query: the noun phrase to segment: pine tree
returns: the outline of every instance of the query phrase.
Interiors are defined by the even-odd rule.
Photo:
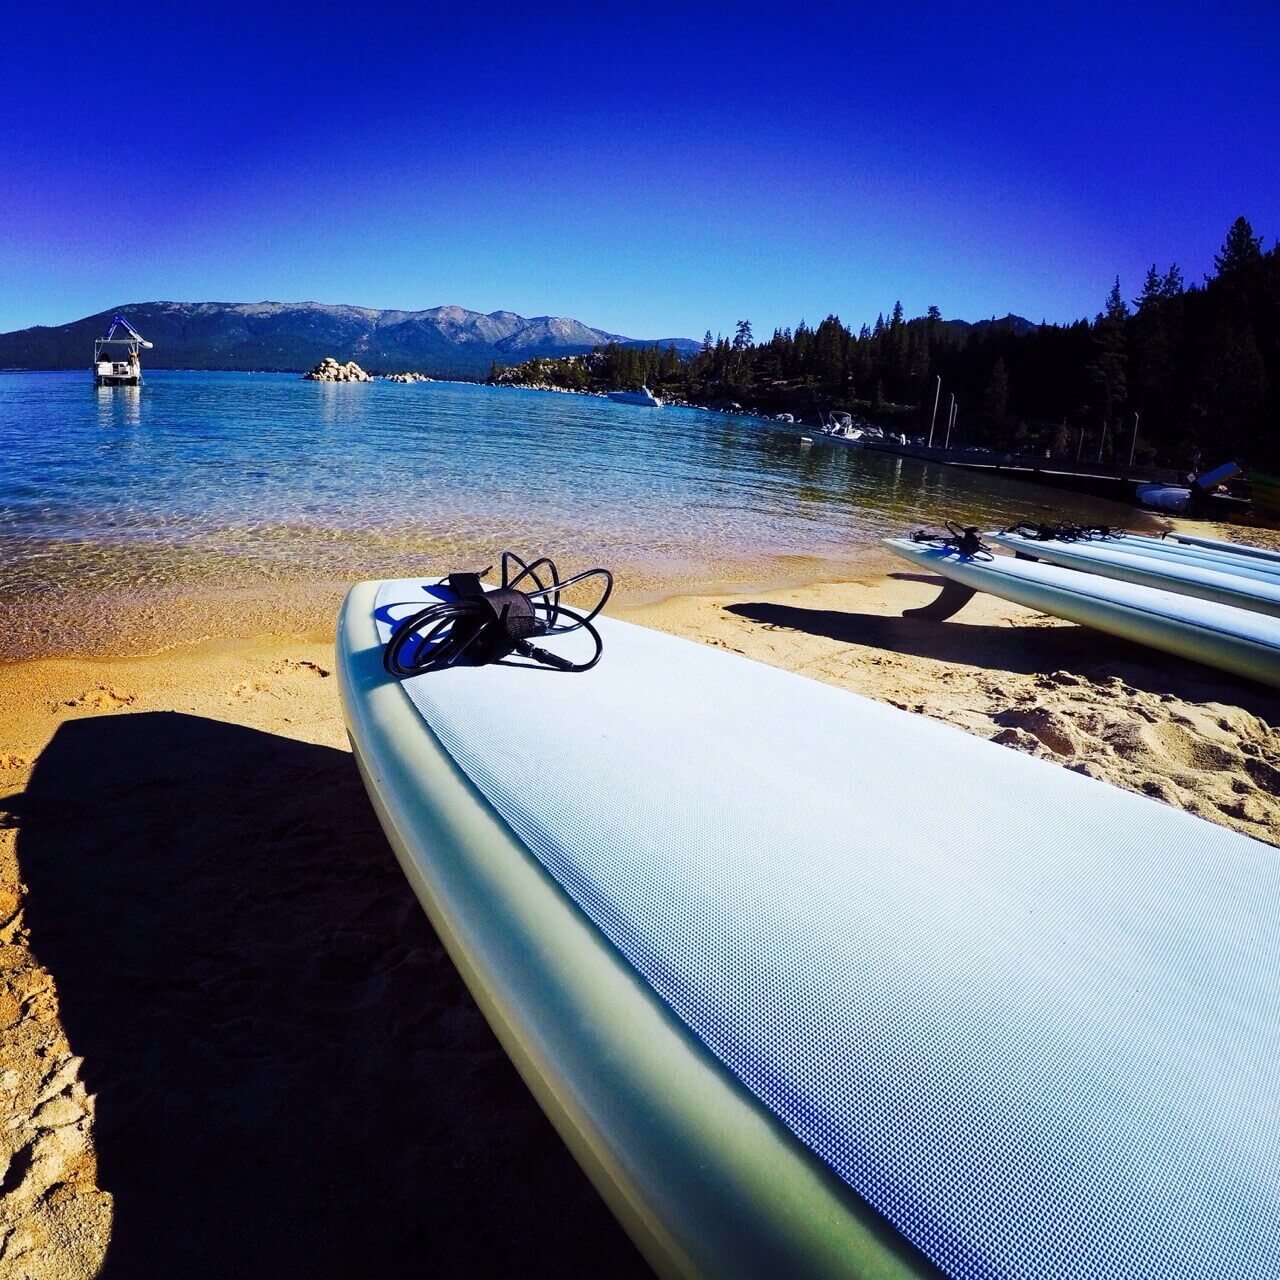
[[[935,305],[930,305],[927,310],[925,319],[924,350],[924,373],[927,377],[931,365],[932,356],[939,346],[939,338],[942,320],[940,308]]]
[[[1002,358],[997,357],[991,371],[984,396],[984,406],[986,411],[995,422],[1001,424],[1005,421],[1008,405],[1009,385],[1006,367]]]
[[[1119,278],[1117,274],[1112,289],[1107,297],[1105,314],[1107,319],[1122,322],[1129,316],[1129,309],[1123,299]]]
[[[1265,366],[1252,327],[1227,323],[1210,336],[1206,357],[1200,371],[1195,398],[1195,407],[1207,429],[1201,443],[1212,448],[1219,458],[1248,463],[1256,456],[1264,455],[1268,445],[1260,431],[1268,390]]]
[[[828,315],[815,331],[814,352],[815,375],[822,381],[828,383],[843,383],[845,375],[843,339],[844,331],[837,316]]]
[[[919,391],[928,376],[930,364],[930,334],[927,327],[916,324],[908,325],[908,351],[907,356],[909,377],[915,389]]]
[[[735,351],[743,351],[753,346],[753,335],[750,321],[745,319],[737,322],[736,330],[732,345]]]
[[[1134,306],[1139,313],[1154,306],[1165,296],[1164,289],[1164,278],[1160,274],[1154,262],[1149,269],[1144,281],[1142,291],[1138,298],[1134,300]]]
[[[1093,332],[1093,358],[1086,368],[1086,373],[1095,390],[1101,430],[1105,431],[1114,421],[1126,397],[1127,391],[1126,371],[1127,365],[1125,324],[1129,311],[1123,299],[1118,276],[1107,298],[1104,312],[1097,317]]]
[[[1240,216],[1231,226],[1221,251],[1214,259],[1215,267],[1220,278],[1229,278],[1247,275],[1257,268],[1262,258],[1262,237],[1254,235],[1253,228],[1246,218]]]
[[[907,339],[902,303],[898,300],[894,305],[888,327],[886,341],[886,353],[889,372],[897,386],[901,386],[908,376],[908,362]]]
[[[1137,313],[1133,323],[1134,385],[1135,404],[1150,429],[1164,418],[1169,396],[1180,303],[1180,274],[1175,264],[1163,277],[1153,263],[1147,274],[1141,293],[1135,304]]]

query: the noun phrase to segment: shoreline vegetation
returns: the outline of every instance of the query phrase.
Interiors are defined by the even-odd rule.
[[[757,343],[748,320],[740,321],[732,338],[706,334],[699,352],[685,358],[673,347],[605,344],[588,353],[491,366],[489,384],[600,394],[645,385],[669,403],[812,420],[832,411],[850,412],[895,431],[927,436],[938,388],[937,425],[940,434],[954,394],[958,409],[952,444],[1116,463],[1134,462],[1195,470],[1229,460],[1272,472],[1280,465],[1280,244],[1268,249],[1243,216],[1233,224],[1215,261],[1215,273],[1201,284],[1187,283],[1176,264],[1162,271],[1153,264],[1131,305],[1117,278],[1096,318],[1065,325],[1035,324],[1013,315],[972,324],[944,320],[936,306],[920,317],[906,319],[901,303],[856,331],[831,314],[814,328],[803,322]]]

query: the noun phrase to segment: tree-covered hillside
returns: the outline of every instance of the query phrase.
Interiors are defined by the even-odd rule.
[[[953,393],[959,406],[952,442],[1127,461],[1138,415],[1137,459],[1182,467],[1231,459],[1256,467],[1280,468],[1280,246],[1267,249],[1244,217],[1231,226],[1210,278],[1189,285],[1176,265],[1152,266],[1136,295],[1128,300],[1117,278],[1097,318],[1066,325],[1030,325],[1013,316],[972,325],[943,320],[936,307],[922,317],[907,319],[900,304],[856,332],[832,315],[813,328],[803,322],[757,343],[744,320],[732,338],[706,336],[699,353],[684,359],[671,349],[604,346],[588,357],[542,361],[490,371],[494,381],[540,383],[587,391],[646,384],[667,396],[710,405],[731,402],[769,412],[787,411],[811,415],[827,409],[854,409],[928,432],[938,377],[941,381],[938,442]]]
[[[482,377],[494,359],[507,360],[585,352],[606,341],[624,346],[637,341],[566,318],[545,316],[527,318],[505,310],[484,314],[449,305],[421,311],[398,311],[316,303],[186,303],[161,301],[130,304],[57,327],[36,327],[0,335],[0,368],[45,369],[88,369],[95,338],[103,334],[118,311],[155,346],[143,359],[144,368],[235,369],[302,371],[328,356],[357,362],[375,372],[414,370],[439,376]],[[676,345],[695,351],[697,343],[675,338]]]

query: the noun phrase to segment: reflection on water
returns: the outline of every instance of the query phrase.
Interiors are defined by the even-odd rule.
[[[335,580],[412,571],[425,563],[488,562],[501,546],[559,551],[571,563],[600,562],[670,585],[727,571],[747,573],[769,562],[821,561],[832,575],[855,569],[882,536],[951,518],[982,525],[1056,516],[1116,524],[1141,519],[1124,507],[1002,480],[824,444],[802,445],[799,429],[698,410],[639,408],[599,399],[453,384],[324,384],[285,375],[149,372],[144,387],[93,388],[87,371],[0,376],[0,596],[119,590],[201,582],[229,585],[294,580]]]
[[[115,425],[140,426],[142,407],[142,389],[139,385],[128,386],[98,386],[94,388],[97,402],[97,422],[100,427],[109,427]]]

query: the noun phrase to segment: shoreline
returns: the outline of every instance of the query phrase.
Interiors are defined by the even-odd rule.
[[[465,551],[393,545],[380,554],[370,550],[368,560],[382,563],[382,570],[339,576],[336,565],[318,575],[274,578],[260,573],[247,573],[231,554],[205,553],[198,575],[123,589],[57,589],[0,592],[0,673],[17,663],[48,658],[152,657],[206,643],[251,642],[277,636],[319,643],[329,639],[340,603],[350,585],[362,576],[414,577],[424,569],[497,561],[492,547]],[[753,557],[657,555],[620,563],[603,556],[615,575],[615,590],[608,612],[628,614],[689,597],[710,598],[793,589],[815,589],[887,578],[902,564],[874,541],[849,545],[843,552],[814,555],[779,553]],[[1250,542],[1280,550],[1280,531],[1162,516],[1167,528],[1224,540]],[[589,552],[559,560],[572,573],[597,559]]]
[[[46,659],[140,658],[216,642],[250,642],[276,637],[322,642],[331,638],[334,620],[346,591],[358,577],[322,577],[220,582],[216,577],[126,590],[64,590],[0,596],[0,672],[17,663]],[[814,583],[857,580],[887,569],[894,559],[876,545],[853,546],[844,558],[780,554],[736,562],[723,557],[697,563],[652,561],[613,568],[616,582],[610,612],[639,608],[682,596],[765,591]],[[419,577],[425,565],[438,570],[497,561],[496,553],[457,554],[433,562],[429,552],[409,558],[401,551],[388,556],[384,577]],[[591,555],[559,561],[571,573],[588,566]]]

